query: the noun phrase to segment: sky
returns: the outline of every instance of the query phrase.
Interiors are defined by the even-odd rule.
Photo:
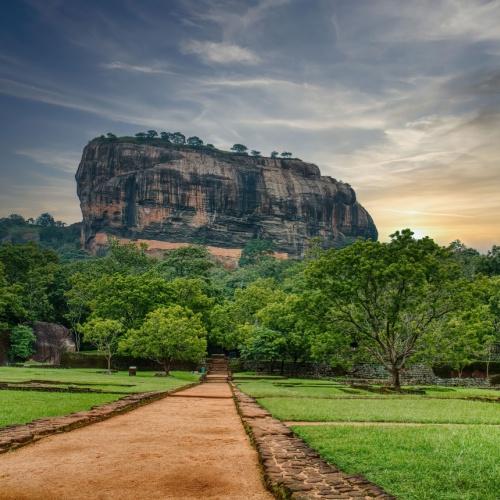
[[[320,166],[322,173],[350,183],[375,221],[382,241],[397,229],[411,227],[418,236],[429,235],[444,245],[456,239],[484,251],[500,240],[500,0],[172,0],[14,0],[3,5],[0,20],[0,217],[17,212],[29,217],[47,211],[67,223],[81,220],[74,177],[84,145],[92,138],[109,131],[126,136],[149,128],[198,136],[224,150],[237,141],[266,154],[273,150],[286,151]]]

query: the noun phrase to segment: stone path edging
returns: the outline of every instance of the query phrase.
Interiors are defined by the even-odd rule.
[[[347,475],[326,462],[302,440],[294,435],[292,431],[282,422],[274,418],[251,397],[241,392],[235,385],[231,383],[236,405],[244,426],[258,452],[267,486],[278,499],[306,500],[315,499],[395,499],[381,488],[358,475]]]
[[[124,413],[166,397],[179,391],[194,387],[201,382],[195,382],[168,391],[139,393],[129,394],[115,401],[94,407],[89,410],[73,413],[63,416],[38,419],[26,424],[10,426],[0,429],[0,454],[16,449],[51,435],[72,430],[105,420],[119,414]]]

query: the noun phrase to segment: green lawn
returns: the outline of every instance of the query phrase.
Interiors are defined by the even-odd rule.
[[[465,423],[500,424],[500,406],[496,403],[468,401],[455,399],[443,400],[408,397],[394,398],[390,397],[386,399],[324,399],[282,398],[259,398],[258,402],[267,409],[276,417],[282,420],[301,421],[358,421],[381,422],[411,422],[434,423]]]
[[[248,375],[244,378],[239,374],[234,374],[235,381],[242,391],[256,398],[273,397],[328,398],[364,397],[379,398],[401,398],[399,394],[384,394],[353,388],[335,381],[329,380],[295,379],[251,379]],[[456,399],[472,397],[491,398],[500,398],[500,390],[469,388],[427,386],[417,388],[425,391],[425,397],[441,399]],[[421,399],[422,395],[408,395],[407,397]]]
[[[90,409],[92,406],[112,401],[120,397],[119,395],[105,394],[90,394],[54,393],[35,391],[20,391],[0,390],[0,427],[17,424],[23,424],[42,417],[60,416],[79,411]]]
[[[137,376],[133,377],[128,376],[128,372],[124,371],[117,372],[110,375],[101,370],[91,369],[62,369],[40,368],[0,367],[0,382],[21,382],[30,380],[60,382],[65,386],[76,384],[80,387],[86,387],[108,391],[125,393],[169,390],[197,380],[199,375],[188,372],[173,371],[169,377],[155,377],[153,372],[138,372]]]
[[[425,393],[412,395],[384,394],[351,388],[332,380],[286,379],[282,380],[237,378],[236,382],[241,390],[253,396],[277,418],[287,421],[347,422],[341,425],[303,426],[293,427],[294,431],[302,437],[326,459],[348,473],[361,474],[402,500],[497,500],[500,483],[500,403],[466,400],[477,397],[494,399],[500,397],[500,391],[471,388],[419,387]],[[409,425],[377,425],[376,422],[401,422]],[[362,425],[349,425],[349,421],[366,422]]]
[[[129,393],[170,390],[198,380],[198,375],[187,372],[175,371],[168,377],[155,377],[153,372],[140,372],[134,377],[128,376],[128,372],[119,372],[108,375],[101,370],[89,369],[61,369],[39,368],[0,367],[0,382],[20,382],[32,380],[40,381],[61,382],[57,387],[66,387],[77,384],[77,388],[86,387],[103,391],[103,393],[78,393],[0,390],[0,427],[7,425],[25,423],[37,418],[63,415],[77,411],[88,409],[92,406],[117,399]]]
[[[480,426],[461,427],[445,426],[406,427],[356,426],[327,426],[323,427],[295,427],[294,431],[303,438],[325,458],[346,472],[362,474],[402,500],[498,500],[500,481],[500,429],[496,427]]]

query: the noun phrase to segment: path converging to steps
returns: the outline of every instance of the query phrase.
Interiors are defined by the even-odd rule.
[[[214,376],[210,382],[186,390],[123,415],[73,431],[52,436],[13,452],[0,455],[0,499],[18,500],[31,499],[134,499],[242,499],[257,500],[274,498],[265,488],[259,469],[257,454],[249,442],[235,407],[228,384]]]

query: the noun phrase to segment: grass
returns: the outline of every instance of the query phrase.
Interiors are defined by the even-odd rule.
[[[42,417],[60,416],[79,411],[90,409],[92,406],[112,401],[120,397],[119,395],[105,394],[87,394],[55,393],[31,391],[9,391],[4,390],[0,392],[0,427],[17,424],[23,424]]]
[[[467,400],[467,398],[499,399],[500,391],[474,388],[454,388],[429,386],[417,387],[423,394],[383,394],[350,387],[331,380],[292,379],[276,380],[237,377],[236,382],[241,390],[254,397],[277,418],[287,421],[326,422],[323,426],[296,426],[292,429],[329,461],[348,473],[361,474],[401,500],[497,500],[500,481],[500,427],[491,424],[500,425],[500,408],[497,402]],[[403,422],[405,426],[386,424],[377,426],[377,422]],[[366,422],[362,427],[348,422]],[[333,425],[335,421],[345,423],[341,425]]]
[[[243,377],[236,373],[234,377],[236,382],[242,391],[256,398],[277,397],[310,398],[344,398],[348,397],[395,398],[402,398],[400,394],[386,394],[382,395],[378,393],[356,388],[330,380],[299,379],[295,378],[283,379],[256,379],[247,374]],[[425,386],[426,387],[410,387],[414,389],[424,390],[426,398],[446,399],[481,398],[487,399],[494,398],[500,398],[500,390],[473,388]],[[406,395],[403,397],[422,399],[422,395]]]
[[[198,375],[189,372],[173,371],[169,377],[155,377],[153,372],[138,372],[136,377],[130,377],[127,371],[121,371],[109,375],[102,370],[88,369],[62,369],[40,368],[0,367],[0,382],[25,382],[31,380],[55,382],[61,382],[63,388],[77,383],[79,387],[86,387],[105,391],[118,392],[124,394],[138,392],[161,391],[173,389],[194,381],[198,380]]]
[[[498,489],[500,482],[500,428],[477,426],[465,427],[439,426],[411,427],[350,426],[328,427],[295,427],[294,431],[318,451],[326,459],[348,473],[360,473],[402,500],[493,500],[498,498]]]
[[[297,421],[347,421],[437,423],[500,424],[500,408],[496,403],[456,400],[418,399],[414,397],[408,397],[394,398],[390,397],[385,399],[322,399],[282,398],[261,398],[257,401],[276,417],[282,420]]]
[[[0,382],[26,382],[32,380],[57,383],[56,387],[67,387],[75,385],[79,388],[86,387],[96,390],[101,390],[103,393],[73,393],[29,391],[0,390],[0,427],[8,425],[27,423],[34,419],[53,416],[60,416],[77,411],[88,409],[92,406],[115,400],[130,393],[171,390],[198,380],[198,375],[189,372],[173,371],[169,377],[155,377],[153,372],[138,372],[136,377],[131,377],[124,371],[114,373],[110,375],[101,370],[89,369],[61,369],[39,368],[0,367]]]

